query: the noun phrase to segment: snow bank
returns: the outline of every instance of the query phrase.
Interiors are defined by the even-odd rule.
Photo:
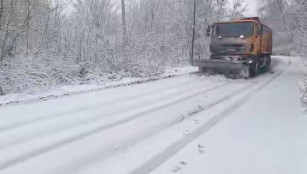
[[[70,85],[57,86],[49,88],[48,90],[43,91],[31,92],[29,91],[21,93],[16,93],[0,96],[0,106],[16,104],[21,103],[26,103],[38,101],[42,100],[46,100],[61,97],[75,95],[84,93],[97,91],[106,89],[110,88],[114,88],[123,86],[127,86],[144,83],[158,80],[168,78],[179,76],[193,72],[197,71],[197,68],[188,66],[184,67],[174,68],[167,68],[164,74],[157,76],[145,78],[131,78],[113,79],[115,80],[110,79],[94,84]]]

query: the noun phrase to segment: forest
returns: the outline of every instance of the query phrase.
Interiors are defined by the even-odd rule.
[[[77,0],[73,1],[63,0],[0,0],[0,96],[13,93],[47,90],[52,86],[96,83],[100,83],[108,79],[118,79],[126,77],[147,77],[156,76],[164,72],[167,67],[175,67],[189,65],[193,24],[194,2],[195,4],[196,24],[195,53],[204,57],[209,56],[209,46],[210,38],[206,36],[206,27],[214,22],[233,20],[244,17],[248,8],[243,0],[115,0]],[[260,19],[274,31],[274,53],[279,54],[301,56],[307,56],[307,4],[305,0],[258,0],[258,12]]]

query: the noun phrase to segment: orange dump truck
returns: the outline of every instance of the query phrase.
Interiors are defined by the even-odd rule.
[[[246,18],[236,21],[216,23],[208,27],[207,34],[209,36],[211,36],[211,40],[210,49],[211,55],[210,59],[203,59],[199,58],[191,60],[192,65],[199,67],[201,72],[207,69],[234,71],[232,72],[240,72],[240,74],[247,78],[253,77],[257,75],[260,71],[265,71],[269,70],[270,66],[272,50],[272,30],[268,27],[261,23],[259,17],[254,17],[252,18]]]

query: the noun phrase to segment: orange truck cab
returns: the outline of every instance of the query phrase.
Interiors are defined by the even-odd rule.
[[[240,20],[236,21],[215,23],[211,26],[209,26],[207,31],[207,35],[211,37],[210,50],[211,54],[210,59],[197,59],[191,60],[192,66],[198,66],[201,71],[208,68],[215,69],[221,69],[236,70],[243,71],[245,77],[253,77],[257,75],[261,70],[265,71],[269,70],[270,66],[272,50],[272,30],[268,27],[261,23],[259,17],[253,17],[251,18],[244,18]]]

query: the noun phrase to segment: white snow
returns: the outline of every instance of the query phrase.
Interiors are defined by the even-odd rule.
[[[14,93],[2,96],[0,96],[0,106],[7,105],[22,103],[27,103],[44,100],[52,99],[65,96],[76,95],[84,93],[107,89],[108,88],[112,88],[122,86],[128,86],[133,84],[144,83],[156,80],[170,77],[175,76],[179,76],[197,71],[198,69],[194,67],[188,66],[183,67],[171,68],[166,68],[165,73],[159,76],[147,78],[131,78],[113,79],[115,80],[109,79],[105,79],[104,81],[90,84],[72,85],[67,85],[51,87],[43,91],[29,91],[21,93]]]
[[[161,166],[155,170],[152,174],[163,173],[170,173],[172,169],[179,168],[176,173],[196,174],[201,173],[220,174],[224,173],[233,174],[241,174],[245,173],[254,174],[270,174],[274,173],[283,174],[305,174],[307,170],[307,138],[307,119],[303,112],[299,102],[300,95],[296,84],[298,81],[300,65],[299,59],[295,58],[291,58],[291,65],[281,76],[266,87],[260,90],[237,110],[227,115],[226,119],[221,122],[195,140]],[[204,154],[199,153],[197,147],[199,145],[204,146]],[[180,161],[184,161],[186,165],[179,164]]]
[[[34,174],[124,174],[128,173],[135,174],[204,173],[217,174],[274,173],[297,174],[306,173],[307,151],[307,119],[299,102],[300,95],[297,85],[300,67],[299,59],[295,57],[285,57],[277,56],[273,62],[273,73],[267,73],[251,80],[230,80],[218,75],[212,76],[199,76],[195,74],[188,74],[172,78],[136,85],[103,90],[45,101],[2,107],[0,109],[0,174],[7,174],[29,173]]]

